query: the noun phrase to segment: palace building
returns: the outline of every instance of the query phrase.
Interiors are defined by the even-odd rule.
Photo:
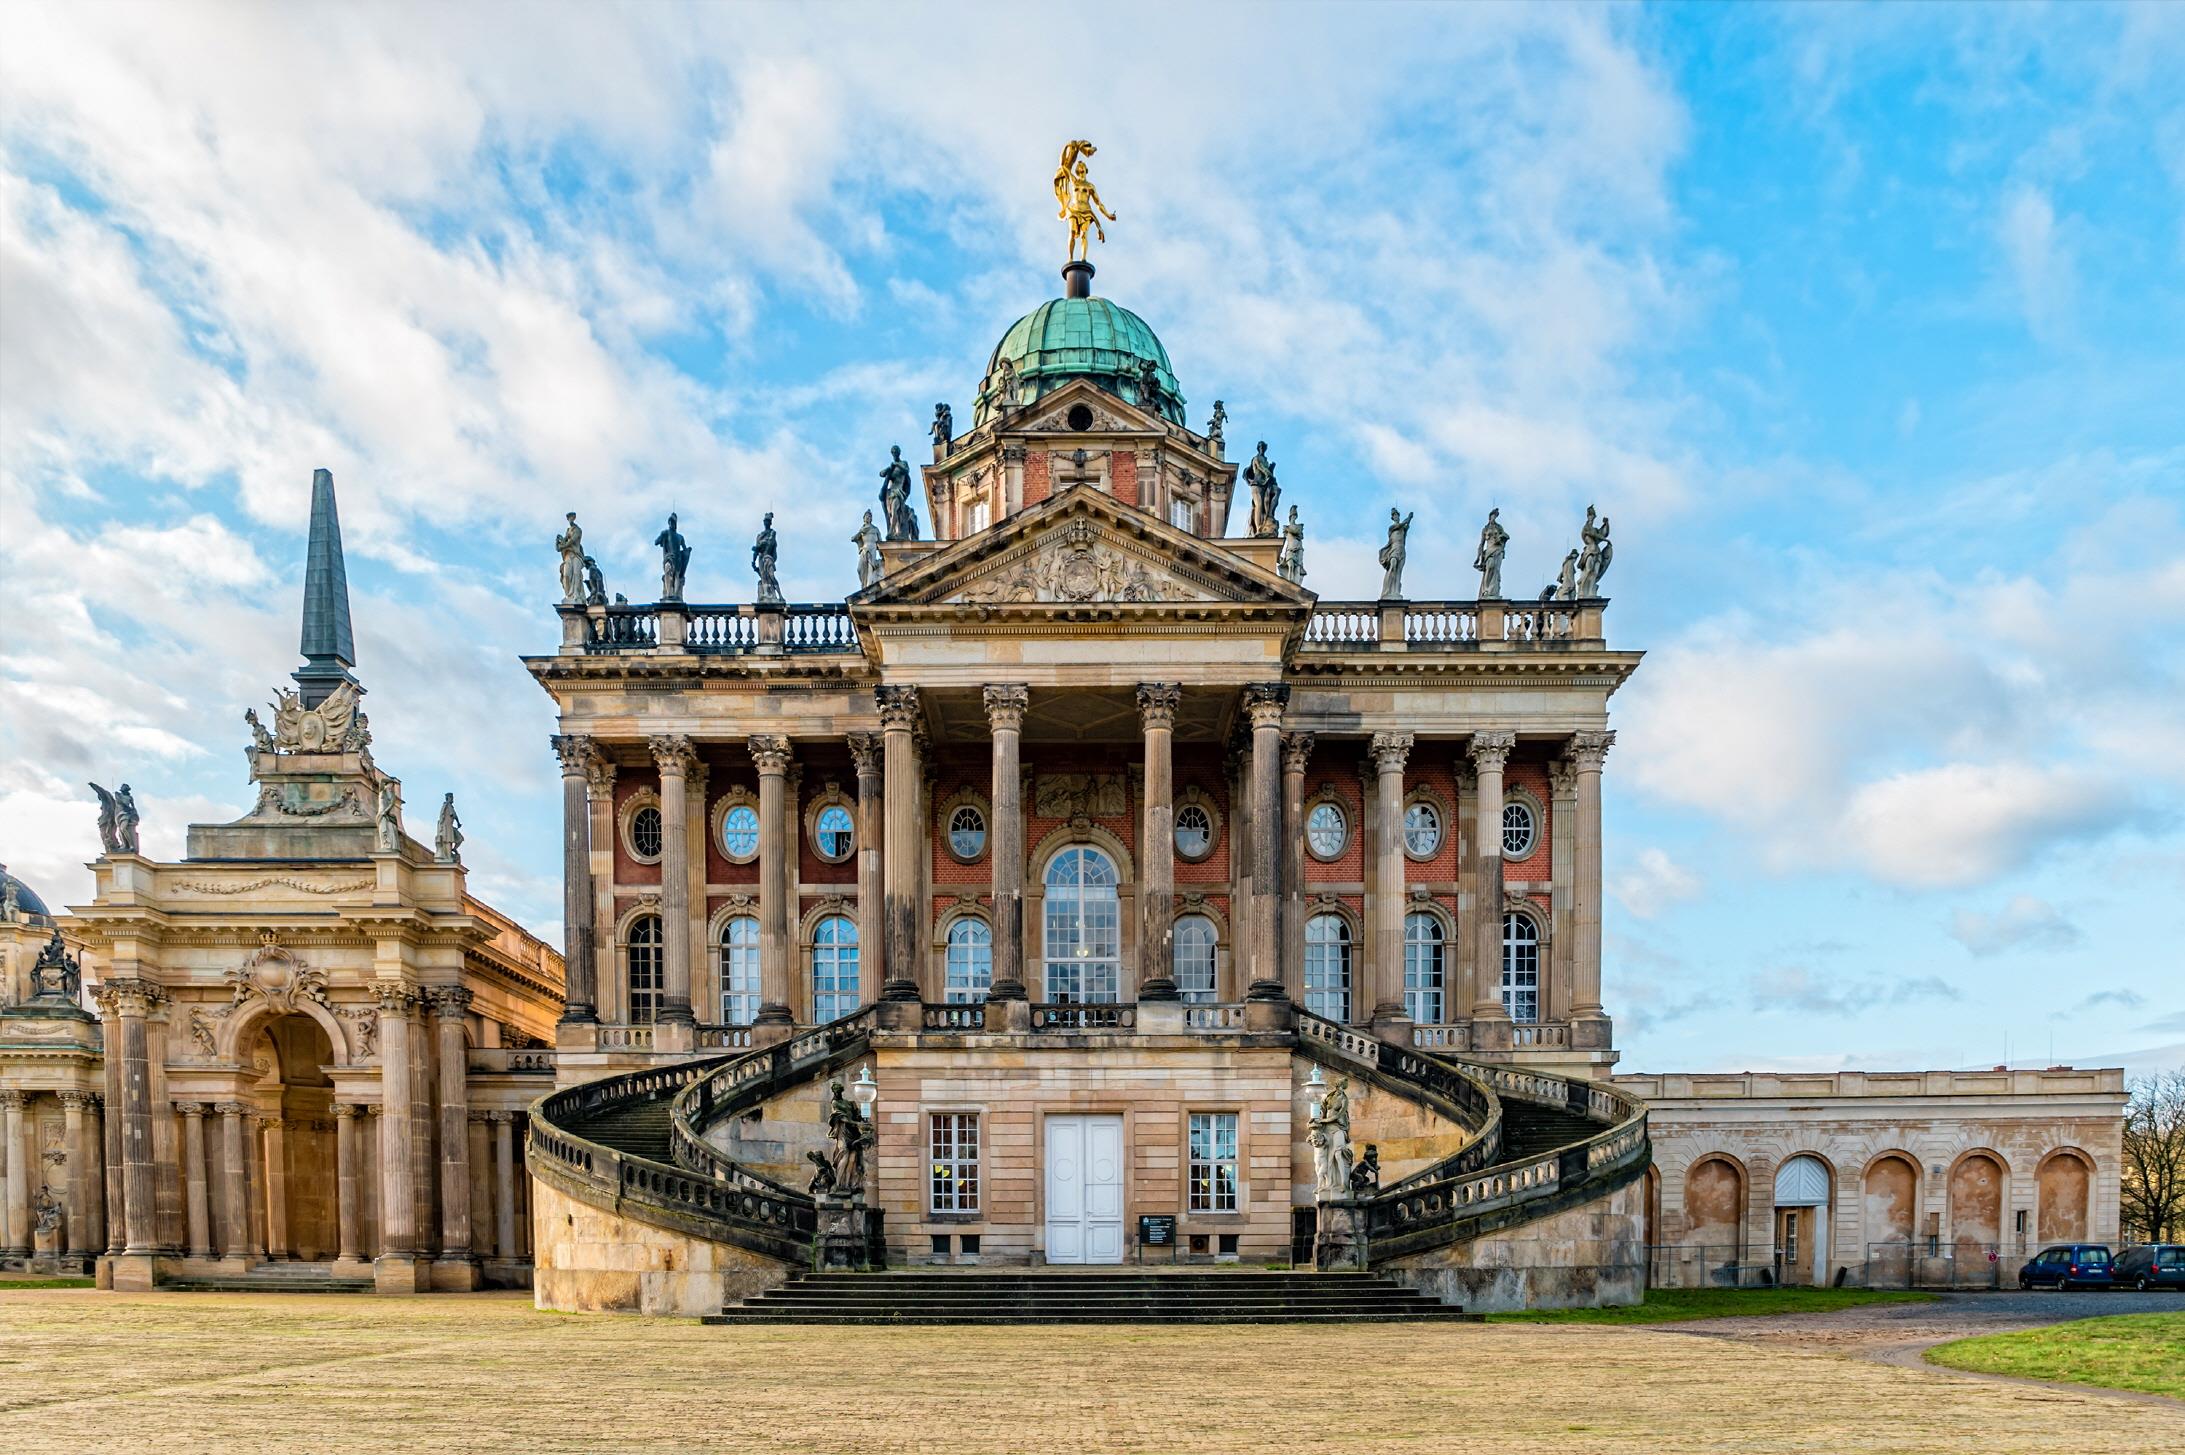
[[[557,710],[566,902],[559,954],[473,897],[448,833],[431,849],[403,833],[399,783],[374,762],[351,651],[331,479],[316,481],[302,672],[248,752],[258,803],[239,823],[193,828],[182,862],[103,854],[93,902],[57,917],[22,889],[0,929],[7,1265],[95,1265],[112,1285],[365,1281],[400,1290],[527,1282],[548,1307],[797,1317],[800,1270],[1207,1261],[1358,1269],[1466,1309],[1629,1301],[1654,1282],[1994,1282],[2040,1239],[2115,1236],[2122,1082],[2116,1071],[1623,1075],[1602,980],[1602,776],[1612,759],[1611,697],[1642,659],[1611,636],[1604,547],[1547,599],[1506,600],[1491,577],[1464,599],[1408,595],[1396,519],[1380,599],[1333,602],[1311,592],[1264,448],[1239,470],[1218,408],[1202,433],[1156,332],[1070,263],[1064,292],[1002,330],[961,434],[944,408],[926,462],[891,466],[855,593],[839,603],[782,602],[763,535],[753,604],[682,601],[690,544],[670,521],[659,601],[609,604],[570,529],[557,632],[526,665]],[[90,1001],[29,986],[33,965],[77,955]]]

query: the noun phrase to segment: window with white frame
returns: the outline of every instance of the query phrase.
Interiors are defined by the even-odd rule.
[[[810,956],[815,1022],[823,1024],[856,1011],[859,1003],[859,951],[856,923],[848,916],[830,915],[818,921]]]
[[[965,509],[964,531],[966,535],[986,529],[991,523],[991,508],[990,497],[983,494],[968,503]]]
[[[1342,806],[1333,800],[1323,800],[1312,807],[1307,816],[1306,836],[1308,849],[1318,859],[1331,860],[1341,855],[1347,843],[1348,830],[1347,817]]]
[[[1444,933],[1439,917],[1427,912],[1412,912],[1405,917],[1405,1010],[1415,1024],[1442,1025],[1444,1016]]]
[[[758,853],[760,834],[759,818],[756,808],[748,803],[736,803],[729,806],[722,815],[721,826],[722,849],[726,857],[737,863],[749,863]]]
[[[1170,523],[1181,530],[1190,531],[1195,530],[1196,511],[1194,502],[1189,499],[1180,497],[1171,497],[1169,515]]]
[[[1520,860],[1531,855],[1537,839],[1537,825],[1531,804],[1523,801],[1505,802],[1502,812],[1502,854],[1505,859]]]
[[[938,1213],[975,1213],[979,1211],[979,1119],[976,1113],[944,1112],[929,1114],[931,1211]]]
[[[987,840],[987,827],[985,815],[979,806],[964,802],[953,809],[948,822],[948,847],[953,856],[962,862],[974,862],[984,854]]]
[[[646,914],[631,921],[625,943],[625,954],[628,1018],[631,1023],[651,1023],[657,1018],[664,986],[664,956],[661,919],[656,915]]]
[[[1187,861],[1196,862],[1204,859],[1213,847],[1214,823],[1211,812],[1203,803],[1187,802],[1177,808],[1173,825],[1173,836],[1177,854]]]
[[[1172,944],[1173,976],[1182,1000],[1187,1003],[1210,1004],[1216,999],[1216,956],[1217,934],[1212,920],[1203,915],[1192,914],[1180,917],[1175,922]]]
[[[656,862],[662,856],[664,838],[662,813],[658,806],[649,804],[638,808],[629,815],[628,847],[633,857],[643,862]]]
[[[1413,801],[1405,807],[1403,817],[1404,846],[1408,854],[1415,858],[1429,858],[1439,851],[1442,840],[1442,824],[1441,815],[1436,805],[1423,799]]]
[[[813,819],[813,839],[816,852],[828,862],[841,862],[847,860],[855,846],[854,819],[848,807],[839,803],[824,805]]]
[[[736,915],[722,925],[717,949],[722,1023],[730,1025],[749,1025],[755,1020],[760,1001],[761,987],[758,919],[748,915]]]
[[[954,920],[947,932],[945,1000],[949,1003],[978,1003],[988,999],[992,980],[992,932],[986,921],[967,915]]]
[[[1501,990],[1505,1010],[1513,1022],[1530,1023],[1539,1020],[1539,985],[1540,941],[1537,925],[1529,916],[1512,911],[1505,914],[1503,922],[1503,966]]]
[[[1351,935],[1344,917],[1330,913],[1313,916],[1307,923],[1305,976],[1306,1010],[1341,1024],[1350,1020]]]
[[[1198,1213],[1232,1213],[1239,1210],[1237,1114],[1228,1112],[1190,1113],[1188,1120],[1188,1182],[1187,1211]]]

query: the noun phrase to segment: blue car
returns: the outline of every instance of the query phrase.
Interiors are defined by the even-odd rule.
[[[2060,1290],[2075,1288],[2111,1288],[2114,1282],[2112,1256],[2106,1245],[2066,1244],[2046,1248],[2022,1267],[2019,1280],[2021,1290],[2052,1286]]]
[[[2185,1244],[2145,1244],[2126,1248],[2116,1259],[2112,1269],[2112,1277],[2115,1285],[2144,1291],[2162,1289],[2185,1289]]]

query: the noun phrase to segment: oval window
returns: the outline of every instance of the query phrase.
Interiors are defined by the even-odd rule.
[[[630,822],[630,846],[634,856],[650,861],[660,857],[663,845],[662,816],[658,807],[649,805],[639,808],[632,816]]]
[[[1312,808],[1307,819],[1307,843],[1314,855],[1322,859],[1331,859],[1343,853],[1347,840],[1347,818],[1341,806],[1333,802],[1323,801]]]
[[[951,814],[948,826],[948,842],[951,853],[958,859],[968,861],[976,860],[984,852],[987,835],[987,826],[983,812],[976,805],[964,804],[958,806]]]
[[[1438,810],[1430,803],[1418,801],[1406,806],[1403,823],[1405,846],[1408,853],[1419,858],[1429,857],[1437,852],[1441,844],[1442,828]]]
[[[849,810],[841,804],[831,804],[821,809],[815,821],[815,845],[821,857],[832,862],[838,862],[848,857],[854,846],[854,824]]]
[[[1533,851],[1537,836],[1534,815],[1529,805],[1522,802],[1505,803],[1502,813],[1502,854],[1507,859],[1523,859]]]
[[[736,862],[746,862],[756,856],[759,846],[759,821],[756,809],[747,804],[737,804],[730,807],[723,816],[721,836],[723,849],[727,857]]]
[[[1190,802],[1177,810],[1174,825],[1175,846],[1178,853],[1187,860],[1196,860],[1204,857],[1211,849],[1213,840],[1213,822],[1210,812],[1202,805]]]

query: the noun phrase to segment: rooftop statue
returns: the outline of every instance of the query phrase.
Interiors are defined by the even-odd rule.
[[[382,777],[376,798],[377,850],[382,853],[399,853],[402,845],[401,810],[399,782],[391,777]]]
[[[1580,552],[1574,548],[1566,556],[1559,573],[1557,582],[1542,594],[1545,599],[1560,600],[1571,600],[1577,595],[1576,582],[1580,559]]]
[[[752,564],[757,577],[756,601],[760,604],[780,604],[784,599],[778,583],[777,570],[778,539],[772,523],[774,518],[773,512],[767,512],[752,549]]]
[[[1407,555],[1407,533],[1414,516],[1401,514],[1397,508],[1392,507],[1386,541],[1378,556],[1379,562],[1385,570],[1380,599],[1385,601],[1402,599],[1402,577]]]
[[[244,717],[252,732],[253,750],[259,752],[271,752],[276,750],[276,743],[274,737],[265,727],[253,708],[246,708]]]
[[[1259,441],[1254,455],[1244,471],[1246,481],[1252,492],[1249,535],[1259,538],[1270,538],[1279,534],[1280,527],[1277,513],[1281,493],[1273,463],[1268,459],[1266,441]]]
[[[446,792],[437,822],[435,838],[435,861],[442,863],[457,863],[463,838],[460,821],[456,811],[452,792]]]
[[[585,584],[584,602],[588,606],[603,606],[608,603],[602,572],[595,558],[590,555],[585,555],[582,562]]]
[[[677,514],[671,512],[667,526],[656,538],[654,544],[663,551],[663,569],[661,602],[682,602],[683,594],[691,548],[679,531]]]
[[[919,529],[915,512],[909,502],[911,489],[909,468],[902,459],[900,446],[891,446],[891,460],[881,473],[883,484],[880,496],[886,525],[886,538],[889,542],[916,541],[919,537]]]
[[[1288,520],[1283,530],[1283,543],[1277,557],[1277,573],[1288,582],[1301,583],[1305,576],[1304,555],[1304,530],[1297,505],[1291,504]]]
[[[1068,260],[1090,256],[1086,235],[1088,228],[1103,244],[1106,238],[1095,213],[1115,221],[1117,216],[1107,209],[1090,179],[1085,159],[1096,153],[1096,147],[1087,140],[1072,140],[1064,146],[1054,182],[1055,194],[1061,209],[1057,215],[1070,224]]]
[[[1211,453],[1217,458],[1222,458],[1224,447],[1224,428],[1226,420],[1226,412],[1224,402],[1217,398],[1214,402],[1212,412],[1205,432],[1209,442]]]
[[[1578,566],[1576,592],[1579,597],[1592,598],[1598,595],[1599,583],[1606,573],[1612,560],[1613,548],[1609,539],[1610,523],[1606,515],[1600,516],[1597,523],[1595,508],[1589,504],[1581,534],[1584,544]]]
[[[1504,555],[1510,538],[1507,532],[1499,523],[1499,508],[1492,508],[1483,528],[1475,558],[1475,568],[1481,573],[1478,594],[1479,600],[1496,600],[1502,597],[1501,573]]]
[[[860,528],[851,538],[858,551],[858,570],[860,589],[869,588],[880,580],[885,570],[879,546],[883,536],[874,523],[872,510],[866,509]]]
[[[81,986],[80,959],[67,954],[60,930],[56,927],[46,945],[42,947],[31,968],[30,975],[31,994],[34,999],[55,996],[74,1003],[79,999]],[[53,977],[51,987],[47,983],[47,976]]]
[[[930,427],[930,433],[936,459],[944,459],[949,455],[953,437],[953,421],[951,407],[945,403],[936,403],[934,418]]]
[[[1143,358],[1138,361],[1136,383],[1140,404],[1149,409],[1158,407],[1160,390],[1159,367],[1156,361],[1150,358]]]
[[[100,802],[98,824],[104,853],[136,854],[140,851],[138,830],[139,816],[129,785],[124,782],[117,791],[111,793],[100,785],[90,783]]]
[[[1005,416],[1014,410],[1018,403],[1018,387],[1015,364],[1011,359],[1004,357],[997,361],[989,381],[989,405],[997,414]]]
[[[582,534],[575,512],[566,513],[567,528],[556,536],[555,544],[560,556],[560,581],[562,592],[562,605],[576,604],[583,600],[585,585],[584,569],[587,558],[583,550]]]

